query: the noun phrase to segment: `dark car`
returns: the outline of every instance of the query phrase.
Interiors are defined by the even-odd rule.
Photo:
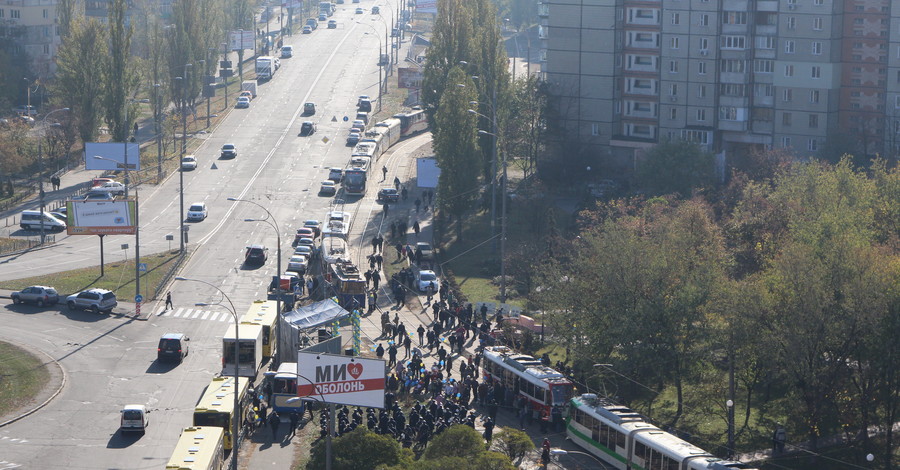
[[[46,286],[31,286],[16,292],[12,292],[11,297],[13,303],[33,303],[39,307],[43,307],[47,305],[54,305],[58,303],[59,299],[58,293],[54,288]]]
[[[428,260],[430,261],[434,259],[434,253],[432,248],[430,244],[425,242],[417,242],[416,247],[416,251],[420,251],[422,255],[421,258],[423,260]]]
[[[304,121],[301,126],[300,133],[301,136],[307,136],[311,135],[315,133],[316,129],[315,123],[311,121]]]
[[[394,188],[383,188],[378,191],[377,197],[378,202],[385,202],[394,203],[399,201],[400,195],[398,191]]]
[[[236,148],[234,144],[224,144],[221,149],[221,153],[220,154],[221,158],[234,158],[237,156],[237,152]]]
[[[246,247],[245,256],[245,264],[263,264],[266,262],[268,253],[268,248],[261,245],[251,245]]]
[[[167,333],[161,337],[158,346],[158,360],[173,360],[178,362],[182,361],[184,357],[188,355],[189,349],[188,342],[191,340],[185,334],[179,333]]]

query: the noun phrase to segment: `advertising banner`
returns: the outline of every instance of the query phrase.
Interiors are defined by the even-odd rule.
[[[255,31],[249,31],[240,30],[236,31],[229,32],[229,51],[235,51],[249,49],[254,49],[255,43]]]
[[[310,396],[313,400],[327,403],[382,408],[384,407],[385,380],[385,360],[365,359],[358,357],[298,352],[298,374],[300,378],[297,383],[298,397]]]
[[[122,199],[114,201],[67,201],[67,234],[72,235],[131,235],[135,233],[135,201]]]
[[[416,89],[420,88],[424,77],[422,68],[397,68],[398,84],[398,88]]]
[[[440,175],[440,169],[435,158],[427,157],[416,159],[417,165],[417,186],[421,188],[437,188],[438,182]]]
[[[437,0],[418,0],[416,4],[416,13],[430,13],[437,14]]]
[[[128,170],[140,170],[140,158],[139,156],[140,148],[138,143],[90,143],[85,143],[85,169],[89,170],[120,171],[125,169],[126,146],[127,144]],[[96,155],[103,158],[95,158]]]

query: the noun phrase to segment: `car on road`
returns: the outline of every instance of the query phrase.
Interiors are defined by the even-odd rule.
[[[312,229],[314,232],[314,238],[318,237],[321,232],[321,221],[313,219],[308,219],[310,220],[305,220],[303,226]]]
[[[318,25],[318,22],[316,18],[308,18],[305,23],[308,27],[309,25],[311,29],[317,29]]]
[[[125,405],[120,412],[120,430],[123,434],[129,432],[137,432],[141,434],[145,433],[146,428],[149,424],[148,411],[144,405],[135,404]]]
[[[117,306],[117,300],[115,294],[109,290],[97,288],[93,288],[76,293],[67,297],[66,302],[69,310],[89,310],[98,314],[102,312],[111,313],[113,309]]]
[[[68,222],[67,214],[58,210],[59,211],[52,211],[51,210],[50,215],[61,221],[68,223],[67,220]],[[65,209],[65,207],[61,207],[60,209]]]
[[[161,361],[170,360],[174,360],[179,363],[189,354],[189,344],[190,338],[186,335],[182,333],[166,333],[160,338],[157,351],[157,359]]]
[[[289,260],[287,270],[300,273],[305,273],[308,266],[308,258],[304,256],[300,255],[293,255]]]
[[[40,307],[57,304],[59,301],[59,294],[53,287],[45,286],[31,286],[25,288],[20,291],[11,293],[11,298],[14,304],[27,303],[32,303]]]
[[[355,11],[355,14],[363,14],[364,12],[364,11],[361,7],[357,7]]]
[[[196,169],[197,165],[197,161],[195,155],[185,155],[181,161],[181,170],[192,170]]]
[[[303,111],[304,115],[314,115],[316,112],[316,107],[314,103],[312,102],[305,102],[304,105]]]
[[[61,231],[66,230],[67,226],[65,217],[59,218],[50,213],[31,210],[24,210],[20,215],[20,228],[23,230],[41,230],[42,225],[45,231]]]
[[[203,221],[208,215],[207,205],[203,202],[194,202],[189,208],[187,212],[187,221]]]
[[[316,238],[316,231],[309,227],[304,227],[297,229],[293,243],[295,246],[299,241],[300,239],[305,238]]]
[[[334,167],[329,169],[329,174],[328,179],[337,183],[341,183],[343,176],[343,170],[340,168]]]
[[[337,190],[335,182],[330,180],[326,180],[321,182],[319,193],[325,195],[332,196],[336,194]]]
[[[346,142],[348,146],[352,146],[357,144],[360,140],[361,139],[361,135],[360,133],[355,131],[351,131],[348,136]]]
[[[315,243],[314,239],[310,238],[300,238],[297,243],[297,246],[308,246],[312,249],[316,248],[315,247]]]
[[[371,8],[371,14],[376,15],[380,13],[380,7],[376,5]]]
[[[232,144],[224,144],[221,149],[220,154],[221,158],[235,158],[237,155],[236,145]]]
[[[290,45],[283,45],[281,49],[281,58],[291,58],[293,53],[293,47]]]
[[[394,203],[399,201],[400,195],[396,188],[391,187],[389,188],[382,188],[378,191],[377,196],[377,202],[383,202]]]
[[[358,107],[358,111],[365,112],[371,112],[372,110],[372,100],[367,98],[365,99],[360,99],[357,105]]]
[[[252,101],[253,97],[253,93],[249,90],[244,90],[240,92],[239,96],[240,97],[238,98],[245,97]]]
[[[267,259],[268,253],[268,248],[264,246],[260,245],[251,245],[246,247],[245,254],[245,264],[256,264],[261,265],[265,263]]]
[[[316,130],[316,126],[314,122],[310,121],[304,121],[301,126],[299,136],[308,136],[314,134]]]
[[[327,21],[327,14],[323,13],[320,13],[318,17],[318,21]]]
[[[416,251],[421,251],[421,259],[430,261],[434,259],[434,254],[433,249],[429,243],[425,242],[416,242]]]
[[[101,190],[109,192],[114,195],[124,195],[125,191],[125,184],[119,182],[113,181],[107,181],[93,187],[92,190]]]
[[[115,199],[114,195],[110,192],[105,190],[98,189],[94,190],[91,190],[85,193],[84,200],[87,201],[114,201]]]
[[[314,250],[311,246],[307,245],[297,245],[294,251],[294,255],[306,256],[307,258],[311,258]]]
[[[434,271],[428,270],[419,270],[417,277],[417,282],[416,284],[419,292],[427,293],[431,288],[431,283],[435,284],[431,292],[432,294],[437,293],[440,287],[440,282]]]
[[[363,101],[369,101],[372,99],[367,95],[359,95],[358,99],[357,104],[358,107],[362,105]]]
[[[238,97],[235,106],[235,108],[240,109],[249,108],[250,106],[250,99],[246,97]]]
[[[302,29],[302,34],[311,34],[313,29],[309,26],[304,26]]]
[[[330,29],[335,29],[337,28],[337,24],[336,20],[329,20],[327,24],[327,28]]]

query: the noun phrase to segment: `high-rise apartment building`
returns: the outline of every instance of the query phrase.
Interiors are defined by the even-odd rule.
[[[828,136],[851,139],[857,148],[871,154],[897,153],[900,131],[900,1],[867,0],[542,0],[539,11],[544,52],[542,75],[559,95],[559,110],[569,137],[612,169],[626,170],[642,150],[671,138],[692,141],[713,152],[728,155],[760,148],[783,148],[798,155],[813,155],[823,147]]]
[[[56,70],[55,59],[60,42],[56,10],[57,0],[1,0],[0,5],[0,30],[6,39],[7,52],[14,57],[24,56],[27,60],[31,71],[38,79],[44,79],[54,74]]]

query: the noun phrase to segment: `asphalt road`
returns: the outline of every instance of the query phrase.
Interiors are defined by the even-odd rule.
[[[253,201],[269,209],[280,234],[284,265],[288,262],[294,230],[307,218],[322,219],[335,198],[318,196],[318,184],[327,177],[327,167],[345,165],[351,152],[344,144],[349,124],[342,117],[354,118],[357,95],[377,96],[379,43],[371,28],[356,23],[372,24],[380,32],[382,25],[368,14],[354,15],[356,4],[346,3],[335,13],[338,29],[319,28],[312,34],[284,38],[294,49],[294,58],[286,59],[272,80],[261,85],[249,109],[234,109],[197,150],[198,169],[184,173],[185,209],[194,201],[206,201],[210,215],[206,221],[188,224],[191,255],[180,275],[210,282],[223,290],[234,304],[237,315],[242,315],[253,300],[264,298],[269,279],[276,273],[276,230],[266,222],[245,222],[266,217],[265,212],[253,204],[227,201],[230,196]],[[183,427],[190,425],[192,408],[210,379],[220,370],[221,338],[232,318],[226,307],[195,307],[196,302],[216,303],[223,299],[214,289],[199,283],[175,282],[171,289],[176,309],[159,316],[161,304],[145,304],[144,322],[121,314],[132,312],[132,292],[117,292],[121,305],[116,314],[96,316],[89,313],[2,304],[0,337],[44,351],[62,365],[69,381],[58,397],[30,417],[0,428],[0,468],[159,468],[165,464]],[[8,259],[0,265],[0,280],[94,265],[99,261],[97,237],[61,237],[55,247]],[[179,179],[177,174],[160,186],[141,186],[141,250],[144,255],[169,249],[165,234],[178,234]],[[166,332],[182,332],[191,336],[191,353],[182,365],[170,366],[155,362],[157,338]],[[150,427],[143,437],[124,437],[117,431],[121,406],[132,403],[145,404],[152,410]],[[361,238],[369,218],[379,210],[370,197],[348,202],[345,209],[355,214],[354,233]],[[244,246],[257,243],[269,246],[269,262],[250,270],[242,265]],[[133,237],[109,236],[105,240],[107,261],[122,257],[120,243],[134,243]],[[235,143],[239,157],[220,161],[219,149],[223,143]],[[311,137],[298,137],[302,120],[316,121],[319,131]],[[304,101],[316,102],[318,112],[312,117],[300,116]]]

